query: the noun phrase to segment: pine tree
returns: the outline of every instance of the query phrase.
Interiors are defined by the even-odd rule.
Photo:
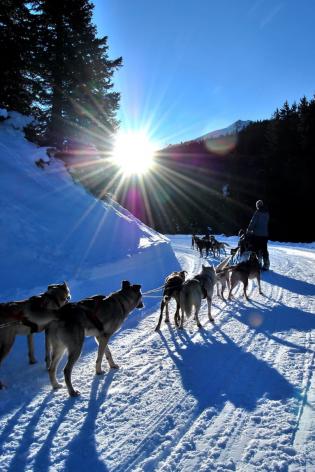
[[[26,113],[30,112],[33,99],[37,87],[35,82],[34,57],[36,46],[36,38],[34,34],[34,18],[27,7],[27,2],[23,0],[2,0],[0,11],[0,48],[3,53],[1,57],[1,65],[2,71],[0,75],[0,106],[8,109]]]
[[[97,38],[97,32],[92,20],[93,4],[88,0],[35,0],[33,5],[36,10],[40,25],[39,30],[39,41],[41,45],[41,75],[44,87],[39,97],[39,101],[43,111],[44,138],[51,145],[61,146],[64,141],[73,139],[86,140],[88,135],[91,141],[100,143],[108,137],[117,126],[116,113],[119,103],[119,94],[112,91],[112,77],[115,70],[121,66],[123,59],[109,60],[108,55],[107,37]]]

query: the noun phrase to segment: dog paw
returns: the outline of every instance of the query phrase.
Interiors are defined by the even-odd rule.
[[[0,390],[8,388],[7,387],[7,386],[1,382],[0,383]]]
[[[113,369],[119,369],[119,365],[118,365],[115,363],[114,363],[109,366]]]
[[[80,394],[80,392],[76,390],[72,390],[74,391],[69,392],[69,395],[72,397],[78,397]]]
[[[105,374],[105,371],[101,369],[102,370],[96,371],[96,375],[101,375]]]
[[[37,363],[37,360],[35,359],[30,359],[29,362],[30,365],[33,365]]]
[[[63,384],[57,383],[53,385],[53,389],[56,390],[63,388]]]

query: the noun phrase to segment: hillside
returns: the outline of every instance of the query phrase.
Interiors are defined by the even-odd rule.
[[[0,250],[1,265],[0,269],[1,291],[1,300],[20,298],[44,289],[47,284],[64,280],[69,283],[74,297],[90,295],[97,292],[104,293],[115,289],[119,286],[122,279],[129,278],[144,285],[146,289],[160,284],[169,271],[177,268],[178,264],[167,238],[147,227],[126,210],[114,202],[101,202],[88,193],[83,187],[72,180],[62,161],[53,158],[49,159],[45,149],[36,146],[25,139],[22,129],[31,120],[17,113],[11,112],[8,119],[0,122],[0,196],[2,205],[0,211],[0,228],[2,244]],[[43,160],[42,167],[37,166],[34,161]],[[155,271],[146,270],[154,263]]]

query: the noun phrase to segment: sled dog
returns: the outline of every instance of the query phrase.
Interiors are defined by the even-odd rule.
[[[188,319],[191,315],[194,308],[194,317],[196,321],[198,327],[202,327],[198,318],[198,314],[201,306],[202,296],[203,294],[200,282],[196,278],[187,280],[183,284],[179,296],[181,313],[180,328],[183,328],[183,326],[185,315]]]
[[[169,311],[168,306],[171,299],[174,298],[176,302],[176,309],[174,317],[175,326],[179,326],[180,316],[180,305],[179,296],[182,285],[185,280],[186,275],[186,271],[182,271],[178,272],[172,272],[170,275],[166,277],[165,282],[160,309],[160,314],[157,326],[154,330],[159,331],[162,320],[164,307],[165,309],[165,322],[168,323],[169,321]]]
[[[243,282],[244,297],[248,300],[247,290],[248,284],[249,279],[256,279],[258,284],[259,293],[262,294],[261,287],[260,279],[261,271],[259,261],[256,253],[252,252],[248,260],[239,263],[226,269],[231,272],[230,287],[228,299],[232,298],[232,292],[235,287],[239,282]]]
[[[209,253],[209,251],[212,251],[213,255],[214,255],[212,243],[210,240],[202,239],[195,237],[195,242],[197,249],[200,253],[200,257],[203,257],[203,250],[205,250],[205,257],[208,257]]]
[[[207,298],[208,310],[208,317],[210,321],[214,321],[214,320],[211,314],[211,306],[213,295],[214,288],[216,284],[217,280],[216,272],[213,266],[208,266],[202,265],[202,269],[200,273],[195,276],[194,275],[194,279],[199,280],[203,294],[203,298]]]
[[[212,244],[212,249],[214,253],[215,256],[216,254],[219,258],[221,254],[221,250],[223,252],[224,256],[226,256],[226,252],[225,248],[226,246],[229,247],[229,244],[224,242],[220,242],[214,238],[213,237]]]
[[[102,374],[101,364],[105,352],[110,368],[118,368],[118,365],[114,362],[108,346],[108,342],[112,334],[116,332],[133,309],[143,307],[141,289],[141,285],[131,285],[129,281],[123,281],[121,289],[113,293],[106,297],[99,295],[88,298],[76,303],[70,303],[59,310],[59,320],[51,323],[47,330],[47,340],[48,346],[51,356],[49,368],[48,370],[51,384],[54,389],[59,389],[62,385],[57,382],[56,375],[56,369],[66,349],[68,352],[68,359],[64,371],[65,382],[70,396],[75,396],[80,395],[78,391],[74,390],[71,380],[72,370],[81,353],[85,336],[94,336],[99,346],[96,362],[96,374]]]
[[[225,270],[224,271],[220,270],[217,271],[217,267],[216,270],[216,274],[217,282],[216,280],[217,290],[217,296],[219,296],[224,300],[225,300],[224,293],[226,287],[228,287],[228,290],[230,290],[230,279],[229,272]],[[221,289],[218,289],[220,285]]]
[[[47,291],[43,293],[25,300],[14,302],[0,303],[0,364],[9,353],[13,345],[16,335],[28,335],[28,351],[29,363],[32,364],[36,362],[34,351],[34,346],[32,333],[43,330],[52,320],[56,319],[56,310],[66,304],[70,298],[70,291],[65,281],[61,284],[52,284],[48,286]],[[4,386],[0,381],[0,389]]]

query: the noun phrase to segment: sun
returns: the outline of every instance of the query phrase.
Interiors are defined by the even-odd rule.
[[[117,133],[115,140],[114,148],[112,154],[112,160],[120,169],[125,176],[138,175],[142,175],[149,171],[153,166],[156,147],[147,135],[145,131],[122,131]]]

